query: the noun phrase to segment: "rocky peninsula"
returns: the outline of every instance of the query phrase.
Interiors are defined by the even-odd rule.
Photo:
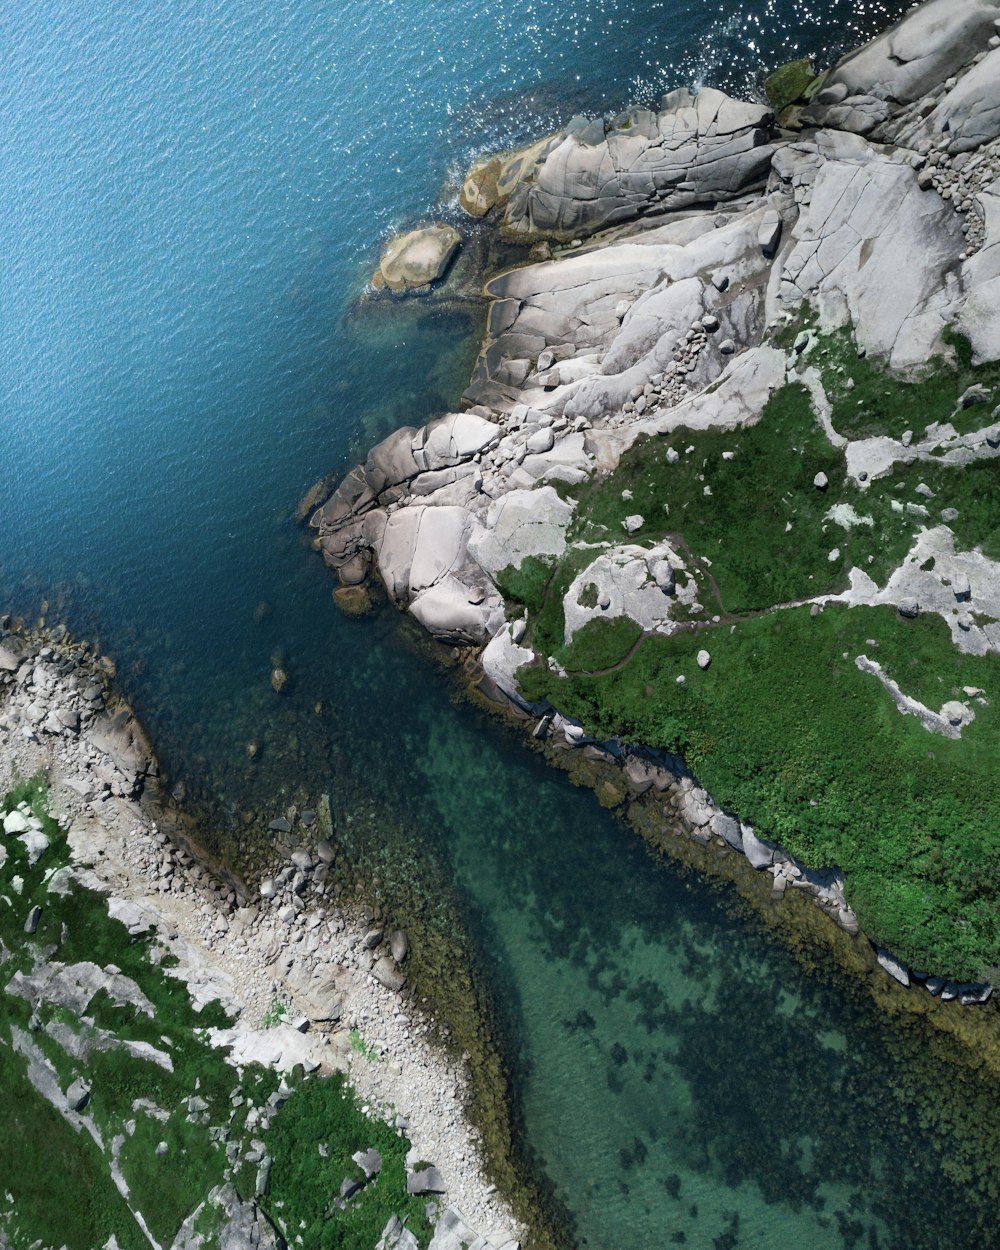
[[[110,683],[114,665],[64,634],[12,630],[6,617],[0,639],[0,791],[11,796],[0,815],[0,956],[4,1004],[0,1049],[9,1096],[38,1103],[98,1148],[100,1164],[90,1173],[94,1219],[113,1232],[106,1246],[279,1247],[296,1236],[289,1218],[308,1211],[270,1134],[281,1144],[282,1110],[321,1101],[346,1078],[358,1108],[350,1122],[362,1145],[339,1191],[313,1194],[328,1219],[340,1212],[364,1222],[352,1207],[381,1184],[388,1215],[366,1242],[373,1247],[515,1247],[521,1227],[485,1175],[479,1139],[464,1113],[469,1074],[435,1042],[430,1021],[406,992],[407,934],[387,931],[373,911],[348,902],[328,874],[332,853],[329,812],[300,813],[298,848],[256,889],[203,859],[196,844],[158,799],[158,765],[144,730]],[[24,1235],[30,1208],[13,1175],[4,1175],[16,1204],[0,1203],[0,1245]],[[329,1112],[317,1122],[324,1134],[312,1166],[337,1166],[336,1126]],[[59,1150],[56,1131],[39,1110],[31,1121],[43,1150]],[[405,1167],[372,1144],[378,1134],[405,1152]],[[131,1100],[122,1120],[117,1095],[120,1080]],[[184,1098],[171,1105],[167,1079],[182,1085]],[[186,1175],[183,1158],[204,1160],[202,1172]],[[184,1077],[192,1048],[200,1054],[190,1078]],[[307,1125],[300,1124],[301,1149],[308,1149]],[[170,978],[185,988],[179,1005]]]
[[[461,411],[391,434],[311,515],[317,547],[349,588],[373,575],[435,638],[479,653],[482,692],[532,723],[535,736],[621,768],[630,793],[659,796],[666,825],[739,852],[773,879],[773,894],[806,889],[843,929],[871,939],[888,976],[966,1005],[986,1001],[1000,958],[996,908],[996,812],[988,777],[1000,664],[1000,522],[996,502],[1000,434],[1000,6],[992,0],[929,0],[880,37],[813,79],[780,109],[682,89],[605,121],[580,118],[526,150],[479,162],[462,186],[461,205],[507,236],[540,247],[547,258],[488,278],[488,332]]]

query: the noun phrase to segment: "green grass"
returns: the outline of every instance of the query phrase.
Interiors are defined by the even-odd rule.
[[[1000,697],[1000,656],[970,657],[956,652],[944,623],[934,617],[902,622],[891,608],[845,610],[835,606],[813,619],[807,609],[796,609],[704,632],[647,638],[624,669],[606,676],[558,678],[539,668],[522,670],[524,690],[536,698],[546,694],[561,711],[579,718],[597,737],[614,734],[681,753],[716,799],[813,866],[838,865],[845,870],[848,894],[866,930],[913,964],[959,977],[978,977],[1000,968],[997,882],[1000,878],[1000,801],[994,780],[1000,725],[994,706],[976,705],[976,720],[957,742],[927,732],[914,717],[902,717],[876,678],[858,671],[853,658],[862,652],[878,660],[903,688],[936,708],[968,683]],[[697,648],[708,646],[714,661],[705,673],[693,662]]]
[[[301,1230],[302,1244],[313,1250],[348,1250],[375,1245],[391,1215],[397,1214],[425,1246],[431,1234],[424,1211],[424,1199],[406,1194],[405,1158],[410,1143],[386,1124],[367,1118],[339,1073],[328,1078],[304,1080],[263,1137],[273,1163],[271,1176],[272,1196],[262,1201],[269,1217],[292,1238]],[[351,1155],[375,1146],[382,1156],[382,1171],[349,1202],[345,1211],[328,1210],[345,1177],[359,1174]],[[321,1144],[327,1148],[327,1158],[318,1151]]]
[[[367,1044],[364,1039],[359,1030],[355,1027],[350,1030],[349,1037],[351,1048],[357,1053],[369,1061],[378,1061],[378,1054],[374,1047]]]
[[[922,461],[907,465],[897,465],[891,475],[874,483],[870,493],[887,499],[890,495],[924,504],[931,514],[927,525],[939,524],[942,509],[955,508],[959,513],[958,518],[947,523],[954,533],[957,550],[968,550],[978,547],[991,559],[1000,559],[1000,459],[982,459],[959,468],[947,464]],[[897,527],[909,538],[914,527],[912,518],[896,517]],[[915,487],[922,482],[934,492],[933,500],[916,495]],[[895,544],[896,565],[909,545],[907,540],[905,545]]]
[[[23,1058],[13,1052],[5,1040],[0,1046],[0,1086],[5,1092],[4,1124],[0,1137],[0,1224],[15,1250],[31,1245],[39,1238],[48,1246],[68,1246],[70,1250],[94,1250],[114,1234],[123,1250],[148,1250],[148,1245],[109,1176],[99,1149],[87,1133],[75,1133],[56,1110],[27,1083]],[[13,1195],[13,1202],[7,1202],[6,1193]]]
[[[534,556],[526,556],[518,566],[511,565],[499,572],[496,578],[497,587],[506,600],[523,605],[533,612],[538,611],[542,604],[552,570],[552,565]]]
[[[574,634],[572,642],[569,646],[560,648],[558,658],[571,671],[593,672],[607,668],[620,662],[641,636],[643,630],[628,616],[619,617],[591,619]]]
[[[831,404],[834,429],[852,440],[883,435],[898,438],[909,428],[918,441],[929,424],[951,421],[962,434],[988,423],[991,410],[1000,399],[1000,390],[992,404],[981,404],[956,412],[959,397],[973,384],[1000,388],[1000,362],[974,366],[971,362],[971,348],[967,339],[952,330],[944,333],[949,355],[931,360],[917,375],[907,378],[889,372],[879,361],[859,356],[851,331],[844,329],[823,338],[819,346],[808,354],[805,362],[820,367]]]
[[[681,547],[712,561],[701,599],[709,613],[745,613],[842,587],[849,563],[851,537],[835,526],[823,527],[823,517],[835,501],[858,493],[847,485],[843,455],[829,445],[813,414],[808,390],[793,384],[774,393],[757,425],[733,432],[679,430],[670,438],[646,438],[624,454],[614,473],[578,487],[579,510],[570,535],[574,540],[623,542],[626,536],[621,523],[628,514],[640,514],[646,522],[629,540],[648,546],[666,536],[679,538]],[[547,625],[545,614],[554,615],[553,596],[564,583],[568,552],[550,579],[536,626],[547,641],[562,632]],[[820,471],[826,474],[830,485],[822,492],[812,484]],[[682,454],[675,464],[666,459],[668,445]],[[573,562],[577,571],[590,561],[577,553]],[[842,552],[835,561],[828,559],[834,546]]]

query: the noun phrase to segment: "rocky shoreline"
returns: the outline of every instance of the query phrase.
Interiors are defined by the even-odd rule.
[[[359,587],[372,572],[435,638],[481,652],[483,693],[533,719],[535,734],[620,766],[631,793],[662,793],[667,817],[694,838],[738,850],[774,880],[772,895],[803,889],[849,934],[859,930],[837,870],[814,871],[717,805],[678,759],[624,742],[590,740],[581,724],[523,696],[516,677],[520,666],[541,662],[558,675],[559,661],[533,652],[500,584],[523,560],[563,558],[575,505],[563,489],[612,471],[638,439],[701,430],[735,431],[756,423],[772,394],[790,384],[807,387],[830,444],[845,455],[848,477],[861,495],[896,462],[969,464],[1000,455],[995,424],[962,434],[950,424],[928,426],[925,435],[847,439],[834,431],[822,377],[811,361],[817,329],[851,328],[860,355],[905,372],[939,354],[948,326],[965,336],[973,361],[1000,355],[1000,94],[1000,7],[988,0],[931,0],[811,84],[805,98],[780,114],[706,90],[665,95],[659,110],[631,109],[605,123],[576,118],[563,131],[511,156],[481,162],[463,185],[461,204],[476,217],[491,214],[504,235],[557,247],[557,257],[488,280],[489,330],[462,411],[390,435],[311,515],[315,544],[345,586]],[[893,605],[903,617],[931,611],[947,622],[958,650],[981,655],[1000,648],[994,565],[956,558],[947,508],[931,530],[936,562],[913,558],[881,590],[863,568],[851,569],[847,593],[801,601],[817,613],[830,603]],[[653,548],[613,540],[578,580],[595,588],[594,603],[566,594],[567,641],[588,620],[628,616],[647,633],[671,634],[685,613],[700,612],[686,554],[666,541]],[[966,1005],[987,1001],[992,987],[913,971],[880,946],[877,959],[888,976]],[[927,729],[955,736],[973,716],[972,695],[935,713],[912,699],[899,710],[919,715]],[[766,333],[804,318],[808,326],[781,348]],[[937,520],[923,501],[905,506],[932,526]],[[626,537],[646,523],[639,514],[624,516]],[[685,455],[681,433],[666,458]],[[712,663],[703,646],[698,667]]]
[[[47,635],[10,631],[6,617],[0,643],[0,787],[43,772],[48,781],[52,814],[67,830],[77,879],[108,896],[108,912],[134,935],[153,931],[161,948],[179,960],[176,968],[197,1007],[218,999],[235,1024],[213,1034],[235,1065],[256,1062],[286,1073],[299,1064],[309,1073],[343,1072],[367,1109],[407,1132],[413,1160],[433,1161],[434,1167],[414,1174],[441,1211],[432,1245],[438,1250],[459,1250],[466,1246],[513,1250],[524,1230],[486,1175],[480,1138],[465,1116],[470,1078],[463,1061],[447,1054],[435,1040],[432,1022],[405,992],[408,941],[403,932],[386,933],[377,914],[326,891],[327,867],[333,856],[322,813],[300,815],[300,847],[251,897],[239,882],[210,871],[156,800],[157,765],[150,744],[129,708],[117,699],[108,679],[113,667],[59,630]]]

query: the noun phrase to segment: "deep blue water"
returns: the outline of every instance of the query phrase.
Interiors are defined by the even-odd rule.
[[[417,424],[457,401],[476,353],[477,319],[406,304],[355,309],[384,234],[435,212],[453,216],[456,180],[475,154],[528,139],[582,110],[614,110],[683,82],[755,91],[761,69],[807,51],[823,62],[904,5],[750,0],[723,6],[680,1],[575,0],[298,3],[19,0],[0,9],[0,602],[102,640],[176,780],[217,796],[237,837],[243,810],[330,795],[340,818],[411,829],[413,846],[434,857],[477,919],[517,1073],[525,1132],[589,1246],[943,1246],[952,1215],[912,1214],[927,1185],[956,1198],[906,1089],[884,1117],[888,1086],[899,1083],[872,1013],[801,974],[773,942],[701,884],[656,864],[607,814],[471,708],[454,708],[432,667],[409,647],[392,614],[351,622],[332,610],[329,576],[290,520],[297,499],[312,481],[403,422]],[[776,1090],[732,1075],[778,1067],[784,1084]],[[293,678],[280,700],[267,682],[276,655]],[[827,1091],[811,1115],[807,1097],[821,1083]]]

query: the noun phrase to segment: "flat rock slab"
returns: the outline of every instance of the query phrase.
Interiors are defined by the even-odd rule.
[[[916,100],[944,82],[978,53],[987,49],[989,39],[995,32],[996,6],[987,0],[931,0],[915,9],[887,31],[839,63],[826,82],[826,88],[843,83],[849,95],[868,94],[899,102],[910,102]]]

